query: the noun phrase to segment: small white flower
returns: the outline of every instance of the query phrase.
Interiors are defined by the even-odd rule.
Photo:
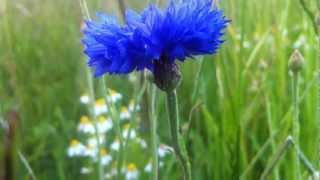
[[[92,171],[92,169],[86,167],[82,167],[80,170],[80,173],[83,174],[90,174]]]
[[[305,36],[304,35],[300,35],[298,39],[294,42],[293,47],[294,49],[298,49],[304,45],[305,45],[307,40]]]
[[[87,147],[85,149],[84,156],[91,157],[92,158],[96,158],[98,151],[97,147],[89,145],[87,145]]]
[[[105,100],[102,98],[101,98],[97,100],[96,99],[94,111],[96,116],[98,116],[103,114],[107,112],[108,112],[108,110]]]
[[[103,117],[105,116],[101,116],[98,118],[97,129],[98,127],[98,132],[101,134],[103,134],[107,132],[112,129],[113,125],[112,120],[108,118]]]
[[[136,131],[135,130],[131,128],[131,130],[130,130],[130,126],[131,125],[127,124],[125,126],[124,124],[124,129],[122,133],[123,138],[127,138],[127,137],[130,139],[134,139],[136,136]],[[129,133],[128,135],[129,132],[130,131],[130,136],[128,137]]]
[[[87,116],[83,116],[80,118],[80,122],[78,126],[78,131],[80,132],[93,134],[95,133],[95,129],[93,124]]]
[[[90,102],[90,98],[87,94],[83,94],[80,98],[80,102],[83,104],[88,104]]]
[[[77,140],[75,140],[75,139],[71,141],[70,144],[69,148],[68,149],[68,155],[69,157],[82,156],[84,155],[86,147],[81,143]]]
[[[110,89],[109,90],[110,94],[107,98],[107,101],[111,103],[115,103],[120,100],[122,99],[122,95],[114,90]]]
[[[152,163],[150,162],[145,166],[144,170],[145,172],[150,173],[152,170]]]
[[[131,116],[130,112],[129,112],[128,108],[124,107],[122,107],[121,110],[120,115],[120,119],[123,120],[129,119]]]
[[[99,139],[95,136],[90,137],[87,142],[90,147],[98,147],[98,139],[100,144],[106,143],[105,142],[105,136],[102,134],[101,134],[97,137],[99,137]]]
[[[159,157],[163,158],[164,157],[168,154],[172,153],[173,152],[174,152],[173,148],[164,144],[160,144],[159,148],[158,149],[158,153]]]
[[[251,43],[249,41],[245,41],[243,42],[243,46],[246,50],[247,49],[251,48]]]
[[[134,100],[131,100],[129,104],[128,108],[130,112],[134,112],[134,108],[137,112],[138,111],[140,110],[140,106],[137,104],[135,104]]]
[[[138,172],[136,165],[132,163],[130,163],[127,168],[126,170],[126,174],[125,176],[126,180],[134,180],[138,179],[139,174],[139,170]]]
[[[118,151],[120,147],[120,143],[119,139],[115,139],[111,145],[112,146],[110,146],[112,150],[117,151]]]
[[[140,144],[143,149],[147,148],[147,144],[145,140],[140,138],[137,139],[139,144]]]
[[[110,179],[116,175],[117,175],[117,171],[116,167],[112,167],[111,171],[110,172],[105,174],[105,178]]]
[[[112,161],[112,157],[108,152],[106,149],[102,149],[100,150],[101,160],[101,164],[106,166],[109,165]]]

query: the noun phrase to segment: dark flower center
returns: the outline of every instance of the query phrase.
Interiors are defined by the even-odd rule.
[[[170,92],[176,89],[179,84],[180,84],[181,78],[181,73],[177,64],[173,62],[170,62],[166,56],[162,56],[160,60],[155,60],[154,63],[154,81],[158,88],[166,92]]]

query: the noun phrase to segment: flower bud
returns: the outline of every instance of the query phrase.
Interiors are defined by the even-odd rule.
[[[168,61],[167,59],[161,58],[160,60],[156,60],[155,62],[154,71],[154,81],[158,88],[166,92],[169,92],[175,90],[180,83],[181,79],[181,73],[178,66],[174,63]]]
[[[294,73],[298,73],[303,67],[304,63],[304,59],[302,55],[299,50],[296,49],[292,54],[289,60],[289,69]]]

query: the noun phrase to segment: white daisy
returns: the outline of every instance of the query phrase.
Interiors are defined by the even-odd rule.
[[[144,170],[146,173],[150,173],[152,170],[152,163],[151,162],[147,162],[149,163],[145,166]]]
[[[103,117],[105,116],[101,116],[98,118],[97,129],[98,127],[98,132],[102,134],[106,133],[107,132],[112,129],[113,125],[112,120],[109,118]]]
[[[137,104],[135,104],[134,100],[131,100],[129,104],[128,108],[130,112],[134,112],[134,108],[137,112],[138,111],[140,110],[140,106]]]
[[[112,157],[108,152],[107,150],[103,148],[103,149],[100,150],[101,160],[101,164],[106,166],[110,164],[112,161]]]
[[[108,110],[105,100],[102,98],[101,98],[97,100],[96,99],[94,111],[96,116],[98,116],[107,112],[108,112]]]
[[[113,142],[110,147],[111,147],[112,150],[117,151],[119,150],[120,146],[120,142],[118,138],[116,138]]]
[[[89,146],[93,147],[97,147],[98,145],[98,139],[100,144],[100,145],[104,143],[105,143],[105,136],[102,134],[101,134],[97,137],[99,137],[99,139],[95,136],[93,136],[89,138],[88,138],[87,142]]]
[[[168,154],[172,153],[173,152],[174,152],[173,148],[164,144],[160,144],[159,148],[158,149],[158,153],[159,157],[163,158],[164,157]]]
[[[83,174],[90,174],[92,171],[92,169],[86,167],[82,167],[80,170],[80,173]]]
[[[95,133],[95,129],[93,124],[87,116],[83,116],[80,118],[80,122],[78,126],[78,131],[80,132],[93,134]]]
[[[115,103],[120,100],[122,99],[122,95],[116,91],[115,90],[109,89],[110,94],[107,98],[107,101],[111,103]]]
[[[130,124],[126,124],[125,126],[124,124],[124,129],[122,133],[122,136],[125,138],[127,138],[129,134],[128,134],[130,130],[130,135],[129,139],[134,139],[136,136],[136,131],[135,130],[131,128],[131,131],[130,128]]]
[[[71,140],[70,145],[68,149],[68,153],[67,151],[69,157],[79,156],[83,156],[85,152],[85,148],[86,149],[84,145],[77,140],[75,139],[73,140]]]
[[[135,164],[131,163],[130,163],[127,168],[126,171],[125,179],[128,180],[134,180],[138,179],[139,173],[139,172]]]
[[[140,144],[143,149],[147,148],[147,144],[145,140],[140,138],[137,138],[138,143]]]
[[[84,156],[91,157],[92,158],[96,158],[98,150],[97,147],[89,145],[87,145],[85,149]]]
[[[152,170],[152,164],[150,160],[146,166],[145,166],[144,170],[146,173],[150,173]],[[161,160],[159,163],[159,167],[163,167],[164,165],[164,164]]]
[[[88,104],[90,102],[90,98],[87,94],[83,94],[80,98],[80,102],[83,104]]]
[[[110,172],[105,174],[105,178],[110,179],[116,175],[117,175],[117,170],[115,164],[113,164],[113,166]]]
[[[122,107],[120,113],[120,119],[123,120],[129,119],[131,116],[131,115],[127,107]]]

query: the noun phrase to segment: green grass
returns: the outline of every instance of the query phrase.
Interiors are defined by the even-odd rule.
[[[303,70],[300,75],[300,147],[310,161],[316,168],[320,168],[320,141],[320,114],[317,115],[317,82],[315,74],[317,72],[319,47],[311,22],[303,11],[298,0],[271,0],[267,1],[255,0],[223,0],[221,6],[232,21],[225,36],[226,42],[215,56],[207,56],[201,61],[190,60],[183,64],[183,81],[178,90],[182,122],[187,122],[191,110],[197,103],[204,103],[192,113],[192,128],[186,141],[192,164],[193,175],[195,179],[236,179],[241,176],[255,157],[257,161],[253,164],[244,179],[258,179],[276,150],[292,132],[292,124],[294,116],[292,93],[292,79],[289,75],[288,62],[296,41],[302,36],[306,39],[298,48],[302,53],[306,62]],[[25,156],[38,179],[87,179],[80,175],[78,161],[67,157],[66,151],[70,139],[77,135],[76,126],[83,111],[79,103],[79,96],[87,90],[84,59],[80,42],[82,17],[78,1],[64,0],[0,0],[0,115],[5,116],[11,111],[16,109],[19,115],[16,146]],[[138,85],[130,83],[126,77],[108,77],[106,81],[108,86],[121,92],[127,100],[136,96]],[[165,95],[159,91],[157,98],[158,130],[161,142],[169,143],[167,117],[165,111]],[[289,153],[278,165],[280,179],[295,179],[295,174],[292,170],[295,162],[294,153]],[[91,14],[100,9],[119,15],[117,1],[87,0]],[[19,159],[16,159],[15,173],[18,179],[28,179],[28,172]],[[163,179],[178,179],[180,170],[174,165],[173,168],[160,173]],[[145,6],[142,0],[129,1],[128,6],[138,10]],[[260,156],[256,156],[268,140],[272,140],[270,144]],[[316,1],[308,1],[307,5],[316,13]],[[306,179],[309,174],[301,164],[302,179]],[[144,157],[144,154],[134,153],[135,158]],[[0,144],[0,152],[2,156],[4,145]],[[0,135],[4,137],[4,131],[0,128]],[[0,165],[0,174],[3,173],[3,165]],[[277,179],[274,172],[271,179]],[[4,8],[5,1],[8,5]]]

